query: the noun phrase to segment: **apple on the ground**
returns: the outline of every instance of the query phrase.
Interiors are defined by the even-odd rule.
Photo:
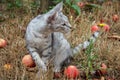
[[[5,40],[1,38],[0,39],[0,48],[5,47],[7,44],[6,40]]]
[[[67,78],[72,79],[74,79],[78,77],[80,72],[79,71],[76,66],[71,65],[69,66],[64,70],[64,74]]]
[[[36,66],[35,63],[32,58],[30,54],[25,55],[22,59],[22,63],[27,67],[35,67]]]

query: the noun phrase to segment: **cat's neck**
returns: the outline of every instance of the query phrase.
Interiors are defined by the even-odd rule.
[[[47,36],[53,32],[52,29],[50,29],[47,25],[46,27],[42,32],[43,35]]]
[[[46,15],[39,16],[41,15],[37,16],[32,22],[33,26],[35,22],[37,25],[36,24],[36,28],[32,28],[36,30],[35,31],[39,32],[44,35],[48,35],[53,32],[51,28],[51,25],[47,23],[48,16]],[[41,24],[40,25],[40,23],[41,23]]]

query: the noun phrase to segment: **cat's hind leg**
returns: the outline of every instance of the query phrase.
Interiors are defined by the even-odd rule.
[[[71,49],[64,49],[63,47],[63,50],[60,50],[60,53],[58,52],[55,57],[54,64],[54,72],[60,72],[62,70],[60,69],[64,67],[62,66],[65,66],[69,64],[70,63],[71,55],[72,57],[71,53],[72,55],[71,51],[72,53]]]

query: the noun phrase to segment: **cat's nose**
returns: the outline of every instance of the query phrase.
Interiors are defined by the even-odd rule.
[[[69,26],[70,29],[73,29],[71,28],[73,27]]]
[[[69,25],[69,28],[72,29],[72,27],[73,26]]]

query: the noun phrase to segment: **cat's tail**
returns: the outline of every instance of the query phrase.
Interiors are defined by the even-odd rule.
[[[100,32],[99,31],[95,31],[97,32],[94,32],[90,38],[86,41],[80,44],[74,48],[72,49],[72,53],[73,55],[79,53],[80,51],[86,49],[90,44],[92,40],[92,43],[94,43],[99,36]]]

